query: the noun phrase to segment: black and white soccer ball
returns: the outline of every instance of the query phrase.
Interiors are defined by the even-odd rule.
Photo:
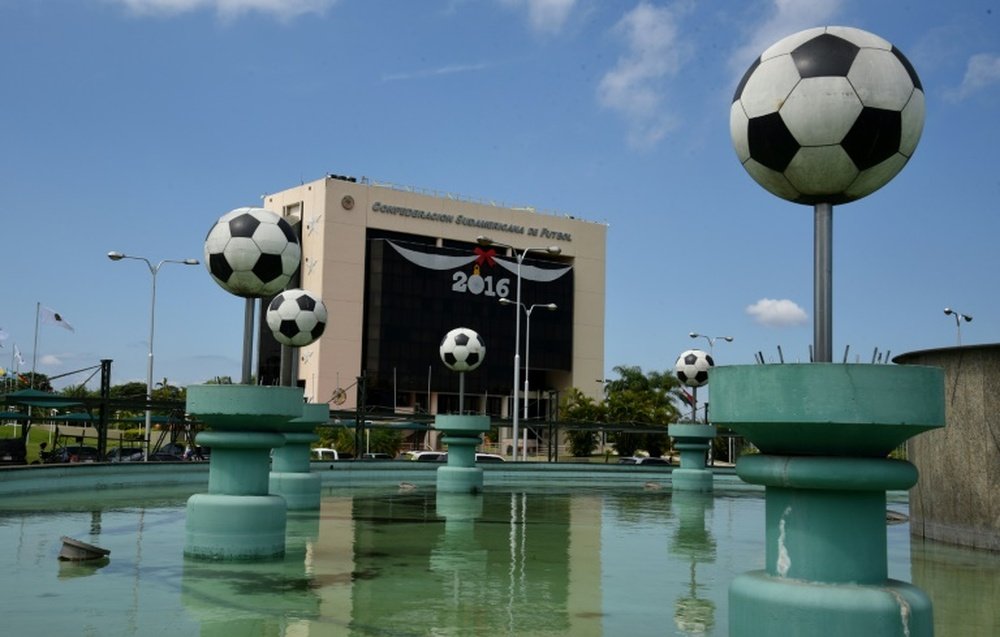
[[[282,292],[273,298],[268,307],[265,316],[266,321],[276,340],[283,345],[294,347],[302,347],[318,340],[323,333],[328,319],[327,309],[320,298],[303,289],[290,289]]]
[[[907,58],[891,43],[872,33],[849,27],[818,27],[790,35],[766,49],[747,71],[736,90],[730,112],[731,138],[739,159],[749,174],[765,189],[786,200],[811,205],[819,203],[842,204],[864,197],[887,183],[902,169],[914,152],[922,132],[925,112],[925,98],[920,80]]]
[[[213,279],[226,290],[235,295],[248,298],[269,298],[284,289],[300,266],[301,250],[296,234],[289,223],[276,213],[258,208],[238,208],[222,216],[211,229],[206,238],[204,248],[205,263]]]
[[[715,365],[711,355],[699,349],[683,351],[677,359],[675,365],[675,376],[685,385],[691,387],[700,387],[708,383],[710,368]]]
[[[478,333],[471,329],[463,327],[459,327],[448,332],[442,340],[439,349],[441,360],[452,371],[462,372],[471,371],[477,368],[485,359],[486,351],[485,343]]]

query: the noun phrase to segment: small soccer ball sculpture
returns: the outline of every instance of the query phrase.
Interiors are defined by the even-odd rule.
[[[281,344],[292,347],[302,347],[318,340],[324,331],[328,316],[326,308],[321,299],[306,290],[300,289],[290,289],[282,292],[272,299],[265,314],[265,319],[275,338]]]
[[[867,196],[891,180],[912,157],[922,132],[926,104],[920,80],[910,62],[889,42],[876,35],[851,27],[818,27],[790,35],[768,48],[751,66],[736,89],[730,115],[731,138],[739,159],[752,178],[773,194],[793,202],[805,204],[842,204]]]
[[[204,247],[205,264],[214,280],[222,287],[234,295],[250,298],[263,298],[272,296],[284,289],[299,267],[301,256],[301,249],[294,230],[280,215],[267,210],[256,208],[238,208],[220,217],[207,235]]]
[[[440,344],[439,351],[442,362],[453,371],[462,372],[471,371],[477,368],[485,359],[486,349],[484,342],[477,332],[468,328],[460,327],[452,330],[447,333]]]
[[[676,361],[675,370],[676,377],[685,385],[691,387],[700,387],[708,383],[710,368],[714,366],[714,361],[708,353],[698,349],[683,351]]]

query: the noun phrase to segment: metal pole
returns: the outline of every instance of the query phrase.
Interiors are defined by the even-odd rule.
[[[526,422],[529,418],[529,377],[530,369],[529,364],[530,342],[530,323],[531,313],[535,306],[525,309],[526,314],[525,325],[525,367],[524,390],[524,411],[523,416]]]
[[[245,302],[244,333],[241,384],[250,384],[252,375],[253,334],[254,330],[254,298],[247,298]]]
[[[519,426],[518,418],[519,414],[518,393],[520,374],[520,357],[519,353],[520,335],[521,279],[521,265],[526,251],[518,255],[514,250],[517,263],[516,276],[516,318],[515,329],[513,386],[513,445],[512,460],[516,462],[518,455],[518,448]]]
[[[833,206],[827,202],[814,205],[814,336],[815,362],[832,362],[832,224]]]
[[[150,262],[146,261],[151,273],[151,295],[150,328],[147,373],[147,386],[145,420],[145,449],[144,460],[148,462],[151,451],[151,409],[153,382],[153,372],[154,350],[153,345],[155,330],[156,282],[158,271],[163,262],[162,261],[154,267]]]

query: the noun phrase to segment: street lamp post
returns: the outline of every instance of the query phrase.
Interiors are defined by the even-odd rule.
[[[704,338],[708,341],[710,350],[709,354],[713,355],[714,344],[716,340],[721,339],[727,342],[732,342],[735,338],[731,336],[710,336],[694,332],[689,332],[689,338]],[[694,390],[695,401],[693,422],[697,422],[697,387]],[[729,437],[729,458],[732,459],[733,452],[732,445],[732,436]],[[706,403],[705,416],[705,421],[708,425],[708,403]]]
[[[689,332],[689,337],[693,339],[696,338],[704,338],[708,341],[711,355],[713,352],[714,344],[717,339],[722,339],[727,342],[732,342],[735,338],[731,336],[709,336],[693,332]]]
[[[962,313],[947,306],[944,310],[944,314],[954,316],[956,322],[957,334],[957,345],[961,347],[961,322],[963,319],[967,322],[971,322],[973,317]]]
[[[144,461],[149,461],[151,434],[151,407],[153,383],[154,340],[155,320],[156,288],[156,278],[161,266],[167,263],[176,263],[184,265],[198,265],[199,261],[193,258],[180,260],[165,259],[158,262],[155,266],[146,257],[128,255],[114,251],[107,253],[108,258],[115,262],[124,259],[131,259],[143,261],[149,269],[151,276],[151,299],[149,345],[147,367],[147,382],[145,424],[145,446]]]
[[[532,311],[537,308],[542,308],[551,311],[555,311],[558,307],[556,303],[533,304],[526,307],[523,303],[518,306],[525,310],[525,322],[526,326],[525,337],[525,360],[524,397],[524,411],[523,416],[526,421],[529,417],[529,406],[528,402],[529,390],[529,374],[530,370],[529,363],[530,341],[530,320]],[[506,298],[501,298],[499,302],[506,305],[513,305],[516,303]],[[527,431],[525,428],[525,441],[524,441],[525,453],[527,448]]]
[[[499,243],[485,236],[480,236],[476,238],[478,244],[484,246],[493,246],[509,248],[514,254],[516,261],[516,304],[521,307],[521,266],[526,255],[530,252],[544,252],[554,255],[560,254],[561,250],[558,246],[524,248],[519,253],[517,248],[508,244]],[[516,312],[515,331],[513,385],[512,391],[513,397],[513,413],[512,417],[513,431],[513,445],[512,460],[516,461],[519,430],[518,415],[518,391],[520,376],[520,357],[519,353],[520,337],[520,312]]]

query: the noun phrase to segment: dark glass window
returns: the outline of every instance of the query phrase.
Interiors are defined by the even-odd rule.
[[[516,261],[499,250],[488,256],[472,242],[453,248],[436,248],[428,240],[410,241],[408,236],[370,229],[368,238],[365,316],[362,354],[370,405],[392,404],[393,391],[425,393],[430,379],[432,391],[457,395],[459,375],[445,367],[439,356],[439,344],[446,333],[454,327],[469,327],[481,335],[488,351],[483,365],[465,375],[465,396],[477,395],[475,404],[482,405],[482,397],[508,395],[511,391],[516,306],[498,303],[501,296],[516,299]],[[535,308],[530,319],[532,390],[541,389],[545,370],[570,371],[572,363],[573,268],[563,261],[526,258],[523,263],[521,298],[525,308],[534,304],[557,303],[558,311]],[[523,366],[527,319],[521,309],[521,362]],[[488,408],[496,407],[496,401],[488,401]]]

